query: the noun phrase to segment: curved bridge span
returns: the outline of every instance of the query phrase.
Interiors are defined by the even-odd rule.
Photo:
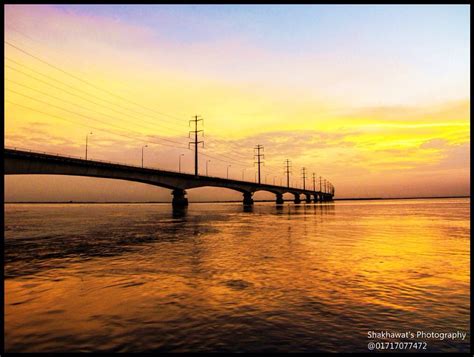
[[[252,205],[254,192],[263,190],[276,194],[276,204],[284,204],[283,194],[288,193],[294,194],[294,203],[301,203],[300,195],[304,195],[307,203],[316,202],[331,201],[334,194],[317,191],[257,183],[206,176],[187,174],[161,170],[93,160],[87,160],[79,158],[15,149],[4,148],[4,175],[30,174],[65,175],[95,177],[133,181],[171,189],[173,197],[172,204],[177,207],[189,205],[186,196],[186,189],[209,186],[214,187],[221,187],[235,190],[243,193],[243,205]]]

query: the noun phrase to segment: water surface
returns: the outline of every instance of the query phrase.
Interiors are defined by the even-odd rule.
[[[244,211],[241,204],[191,204],[186,212],[172,212],[170,205],[158,204],[5,204],[5,340],[7,352],[121,351],[327,351],[338,352],[367,351],[368,331],[411,331],[468,332],[466,341],[428,341],[428,351],[444,352],[469,351],[469,199],[430,199],[345,202],[275,206],[271,203],[256,203],[252,211]]]

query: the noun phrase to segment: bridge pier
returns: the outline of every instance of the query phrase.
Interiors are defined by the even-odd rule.
[[[294,194],[295,198],[294,199],[294,203],[297,204],[301,203],[300,195],[298,194]]]
[[[252,198],[253,193],[251,192],[244,192],[243,195],[243,204],[246,206],[253,205],[254,202]]]
[[[305,194],[305,198],[306,196],[305,201],[307,203],[311,203],[311,195],[309,194]]]
[[[277,205],[282,204],[284,204],[283,194],[279,193],[277,193],[276,196],[276,203]]]
[[[182,189],[174,189],[172,192],[173,197],[172,204],[173,207],[184,207],[188,206],[188,199],[184,196],[186,195],[186,191]]]
[[[316,203],[318,202],[318,194],[314,194],[313,202]]]

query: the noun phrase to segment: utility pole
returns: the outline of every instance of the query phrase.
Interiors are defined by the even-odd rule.
[[[313,187],[313,191],[315,191],[315,175],[317,174],[313,173],[312,174]]]
[[[198,141],[198,133],[202,131],[202,135],[204,135],[203,130],[198,130],[197,128],[199,120],[200,121],[204,122],[203,121],[202,117],[201,120],[198,115],[195,115],[193,119],[189,121],[189,126],[193,121],[194,123],[194,130],[189,132],[189,138],[191,133],[194,133],[194,141],[188,143],[188,149],[190,144],[194,144],[195,148],[195,175],[198,176],[198,144],[202,142],[202,147],[204,147],[204,141]]]
[[[142,147],[142,169],[144,166],[144,148],[149,146],[146,145]]]
[[[258,184],[262,183],[261,182],[261,171],[260,166],[262,162],[261,163],[261,158],[264,159],[264,154],[260,154],[260,151],[264,152],[264,147],[261,145],[256,145],[255,149],[254,147],[254,152],[257,151],[257,154],[254,153],[254,157],[258,158],[256,163],[255,161],[254,164],[257,163],[258,165]]]
[[[319,176],[319,180],[320,192],[322,192],[322,180],[321,176]]]
[[[287,187],[290,187],[290,179],[289,181],[290,169],[291,169],[290,164],[291,163],[287,158],[285,162],[286,164],[285,172],[287,176]]]
[[[180,154],[179,157],[179,173],[181,173],[181,157],[185,155],[184,154]]]
[[[88,135],[92,135],[93,133],[91,132],[87,134],[86,137],[86,145],[85,156],[85,160],[87,160],[88,146]]]
[[[305,189],[305,185],[306,173],[306,169],[304,166],[302,169],[303,188],[304,191]]]

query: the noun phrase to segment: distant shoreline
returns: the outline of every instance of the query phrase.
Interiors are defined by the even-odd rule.
[[[170,204],[170,201],[111,201],[107,202],[93,201],[53,201],[49,202],[29,201],[20,201],[16,202],[4,202],[4,204],[153,204]],[[444,196],[442,197],[406,197],[384,198],[344,198],[334,199],[334,201],[350,201],[383,200],[421,199],[441,199],[464,198],[470,198],[470,196]],[[192,203],[241,203],[241,200],[231,200],[227,201],[203,201],[189,202]],[[274,202],[274,200],[255,200],[255,202]],[[292,200],[288,200],[284,202],[292,202]]]

